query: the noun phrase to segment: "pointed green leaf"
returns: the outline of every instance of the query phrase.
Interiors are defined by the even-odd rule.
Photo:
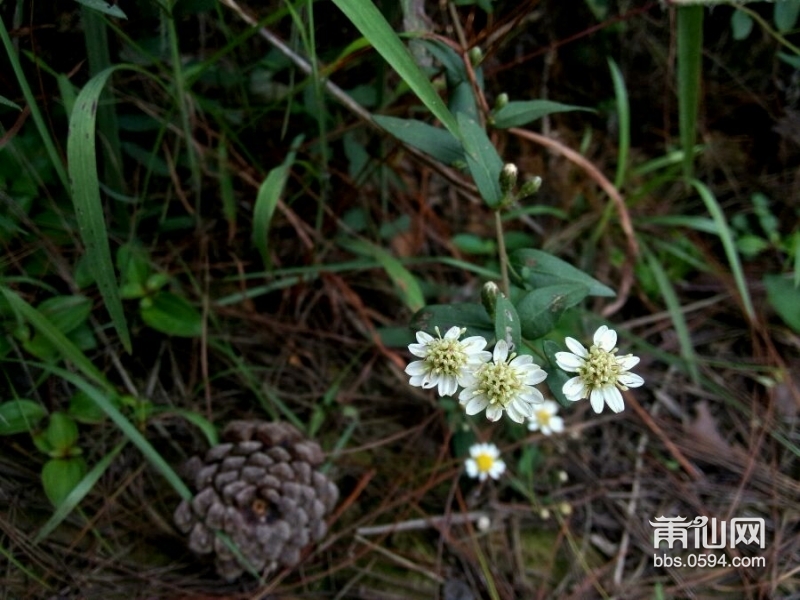
[[[460,112],[457,116],[458,124],[460,128],[468,167],[482,197],[490,208],[497,208],[503,200],[503,194],[500,187],[499,177],[503,167],[503,162],[485,131],[475,120]]]
[[[128,19],[123,11],[115,4],[111,4],[105,0],[76,0],[78,3],[102,13],[110,16],[124,19]]]
[[[597,112],[593,109],[546,100],[532,100],[528,101],[512,101],[493,113],[493,126],[502,129],[522,126],[539,119],[547,115],[561,112],[580,111]]]
[[[794,286],[791,278],[772,274],[764,276],[764,283],[767,293],[767,298],[770,304],[786,324],[796,333],[800,334],[800,311],[798,308],[800,305],[800,288]]]
[[[522,249],[512,252],[509,256],[509,263],[521,284],[526,285],[534,289],[564,283],[576,283],[585,286],[588,290],[588,295],[606,297],[612,297],[616,295],[612,289],[568,263],[546,252],[533,249]]]
[[[380,115],[374,115],[373,120],[380,126],[401,141],[424,152],[439,161],[447,165],[451,165],[465,161],[463,149],[460,142],[448,131],[420,121]]]
[[[513,345],[517,349],[521,348],[521,329],[520,318],[514,306],[509,299],[501,294],[496,295],[494,324],[495,326],[495,340],[501,340],[502,339]]]
[[[31,431],[36,428],[43,418],[46,416],[47,412],[41,405],[33,401],[25,399],[17,399],[0,403],[0,436],[14,434]]]
[[[189,301],[170,292],[162,291],[149,298],[145,298],[146,302],[142,301],[141,315],[144,322],[151,327],[163,333],[170,335],[182,337],[199,337],[202,332],[202,316]]]
[[[73,419],[68,414],[58,411],[51,414],[48,425],[45,431],[46,441],[56,454],[62,456],[67,456],[69,450],[74,446],[78,439],[78,430],[77,425]]]
[[[545,335],[554,329],[560,317],[567,309],[580,303],[588,294],[588,287],[580,283],[567,283],[538,288],[522,296],[516,303],[516,307],[521,323],[522,335],[528,339],[536,339]]]
[[[83,457],[72,457],[70,458],[54,458],[45,463],[41,474],[44,492],[53,505],[58,507],[82,479],[87,469],[86,463]]]

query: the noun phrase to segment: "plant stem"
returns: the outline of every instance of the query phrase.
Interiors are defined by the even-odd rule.
[[[503,232],[502,221],[500,210],[495,210],[495,223],[497,236],[498,250],[501,269],[501,288],[506,297],[509,297],[509,293],[510,287],[508,271],[508,260]]]

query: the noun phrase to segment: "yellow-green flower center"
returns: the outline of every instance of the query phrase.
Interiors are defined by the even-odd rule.
[[[551,418],[550,412],[544,409],[539,409],[541,410],[536,411],[536,415],[537,421],[540,426],[545,427],[549,425]]]
[[[479,454],[475,459],[479,472],[488,472],[491,468],[494,463],[494,458],[487,454]]]
[[[456,376],[467,363],[467,355],[463,348],[461,343],[456,339],[450,339],[440,338],[430,342],[427,355],[425,361],[428,370],[438,375],[447,375]]]
[[[594,344],[589,350],[589,355],[585,360],[584,365],[580,367],[578,371],[579,375],[586,385],[591,389],[602,388],[615,385],[623,389],[628,389],[617,381],[623,371],[616,356],[617,348],[607,351]]]
[[[505,407],[512,401],[522,388],[522,383],[516,369],[512,368],[507,361],[497,363],[489,363],[482,366],[476,374],[478,381],[477,389],[479,394],[485,394],[491,404],[499,404]]]

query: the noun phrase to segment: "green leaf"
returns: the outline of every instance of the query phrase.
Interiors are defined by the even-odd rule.
[[[196,412],[190,410],[168,407],[162,408],[157,408],[153,410],[153,414],[164,415],[175,415],[183,419],[196,426],[205,436],[210,448],[219,444],[219,437],[215,426],[203,416]]]
[[[558,367],[555,354],[565,350],[552,340],[544,340],[543,349],[548,360],[548,363],[542,367],[548,374],[546,382],[551,392],[561,406],[565,408],[569,407],[574,403],[567,399],[563,392],[563,385],[574,376],[565,372]]]
[[[145,286],[152,269],[146,252],[137,241],[121,245],[118,249],[116,256],[116,266],[120,273],[122,297],[126,299],[140,298],[146,294]]]
[[[492,123],[494,127],[502,129],[522,126],[539,119],[547,115],[561,112],[580,111],[597,112],[593,109],[546,100],[531,100],[529,101],[512,101],[507,104],[492,114]]]
[[[37,544],[55,530],[58,526],[91,490],[110,465],[113,460],[127,444],[127,440],[123,440],[105,456],[70,490],[58,505],[53,514],[37,533],[34,539],[34,544]]]
[[[58,507],[82,479],[87,469],[86,463],[83,457],[72,457],[70,458],[54,458],[45,463],[41,474],[44,492],[53,505]]]
[[[512,344],[517,349],[521,348],[521,331],[520,318],[514,306],[509,299],[501,294],[497,294],[495,306],[494,327],[495,325],[495,340],[504,340]]]
[[[784,34],[792,30],[796,25],[800,11],[800,1],[796,0],[782,0],[774,4],[773,20],[779,33]]]
[[[735,40],[743,40],[750,36],[754,23],[753,18],[742,10],[735,9],[731,17],[731,25],[733,36]]]
[[[36,331],[43,334],[58,350],[66,359],[71,361],[83,373],[103,387],[106,391],[113,391],[113,388],[103,375],[81,351],[70,340],[39,312],[27,303],[12,290],[0,285],[0,292],[19,317],[23,318],[33,326]]]
[[[541,287],[525,294],[515,303],[521,323],[522,335],[528,339],[536,339],[542,337],[554,329],[560,317],[567,309],[580,303],[589,293],[588,287],[580,283],[566,283]]]
[[[448,131],[417,120],[378,115],[374,115],[373,120],[382,128],[401,141],[424,152],[439,161],[447,165],[453,165],[459,162],[463,163],[465,159],[463,149],[460,142]]]
[[[437,305],[427,306],[415,314],[412,318],[410,326],[414,329],[424,331],[432,335],[436,334],[435,328],[438,327],[443,336],[449,328],[456,326],[467,329],[465,336],[481,336],[488,340],[492,339],[494,335],[494,325],[482,306],[478,304],[465,303],[461,304]]]
[[[16,109],[22,111],[21,107],[12,101],[1,95],[0,96],[0,105]]]
[[[106,417],[105,413],[99,408],[85,392],[79,390],[71,397],[68,410],[68,414],[78,422],[86,424],[97,424],[103,421]],[[109,396],[109,401],[115,406],[120,407],[120,402],[119,397],[115,394]]]
[[[31,431],[36,428],[40,421],[46,416],[47,412],[41,405],[33,401],[25,399],[17,399],[0,403],[0,435],[9,435]]]
[[[295,159],[297,149],[302,141],[303,136],[299,135],[292,141],[290,151],[282,164],[270,170],[259,190],[254,207],[253,220],[253,241],[261,254],[265,269],[270,267],[270,262],[268,248],[268,235],[271,222],[275,209],[284,189],[290,169]]]
[[[484,130],[475,120],[460,112],[457,117],[462,136],[468,168],[484,200],[490,208],[496,208],[501,204],[503,197],[499,181],[499,177],[503,167],[503,162]]]
[[[781,275],[769,274],[764,277],[764,283],[767,293],[767,298],[769,303],[785,323],[796,333],[800,333],[800,310],[797,309],[800,304],[800,288],[796,287],[790,278]]]
[[[425,75],[419,68],[411,55],[395,32],[371,0],[332,0],[340,9],[415,93],[425,105],[443,124],[453,135],[458,135],[458,125],[433,86]]]
[[[128,19],[123,11],[115,4],[111,4],[104,0],[74,0],[78,3],[102,13],[110,16],[124,19]]]
[[[202,332],[202,315],[186,299],[168,291],[163,291],[144,299],[141,303],[141,317],[146,324],[160,332],[179,337],[199,337]]]
[[[576,283],[585,286],[588,290],[588,295],[606,297],[612,297],[616,295],[612,289],[568,263],[546,252],[533,249],[520,249],[509,254],[509,264],[522,283],[534,289],[564,283]]]
[[[74,330],[86,321],[91,312],[92,304],[90,299],[81,295],[73,295],[71,296],[61,296],[53,297],[43,301],[37,306],[37,310],[51,322],[60,331],[66,334]]]
[[[342,239],[339,244],[355,253],[371,257],[378,261],[397,288],[400,297],[408,308],[413,311],[419,311],[425,304],[424,297],[418,282],[414,275],[403,266],[401,262],[392,256],[389,252],[378,246],[359,239]]]
[[[119,66],[106,69],[92,78],[80,92],[70,119],[67,143],[68,168],[72,191],[72,198],[81,236],[86,248],[86,252],[95,270],[95,278],[114,326],[126,351],[131,352],[130,335],[124,313],[112,261],[102,201],[99,193],[100,185],[97,170],[96,139],[96,117],[99,98],[108,79]]]
[[[51,413],[48,425],[45,431],[46,441],[52,449],[56,456],[68,456],[70,451],[78,440],[78,429],[77,425],[71,416],[61,411]]]

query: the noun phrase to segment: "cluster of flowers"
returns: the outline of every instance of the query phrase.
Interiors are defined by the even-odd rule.
[[[535,386],[546,379],[547,373],[528,355],[517,355],[505,340],[498,340],[492,352],[485,350],[488,341],[479,335],[461,339],[466,329],[453,326],[442,336],[438,328],[436,337],[421,331],[416,334],[417,343],[409,345],[409,351],[420,359],[409,364],[406,369],[411,385],[428,389],[436,387],[440,396],[454,396],[460,386],[459,401],[469,416],[485,411],[489,421],[498,421],[504,412],[516,423],[528,422],[529,429],[549,435],[563,431],[563,420],[557,416],[558,404],[545,398]],[[630,371],[640,360],[633,355],[617,356],[617,333],[604,325],[594,333],[592,346],[588,349],[575,339],[567,336],[565,342],[570,352],[558,352],[555,356],[558,367],[567,372],[577,374],[563,384],[562,393],[569,400],[574,402],[588,397],[595,412],[600,414],[606,403],[613,412],[622,412],[624,405],[620,390],[642,386],[645,380]],[[489,476],[496,479],[505,469],[505,464],[499,458],[499,452],[494,444],[476,444],[470,450],[471,458],[466,461],[467,474],[484,480]]]

